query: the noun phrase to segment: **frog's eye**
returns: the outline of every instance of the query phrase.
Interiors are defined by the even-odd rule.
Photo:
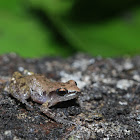
[[[60,88],[55,91],[61,96],[63,96],[68,93],[68,90],[64,88]]]

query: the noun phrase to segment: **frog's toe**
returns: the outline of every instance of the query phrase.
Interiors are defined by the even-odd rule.
[[[58,113],[57,112],[56,117],[63,119],[67,119],[67,117],[68,116],[64,115],[64,113],[60,112],[62,113]]]
[[[35,109],[30,105],[26,105],[26,109],[32,111]]]
[[[25,107],[29,110],[33,110],[33,106],[29,104],[26,100],[22,100],[21,102],[27,106]]]
[[[77,125],[73,122],[62,118],[58,118],[54,120],[57,122],[65,125]]]

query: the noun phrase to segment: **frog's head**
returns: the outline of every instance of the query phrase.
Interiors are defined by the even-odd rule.
[[[73,80],[69,80],[69,81],[65,83],[61,83],[59,88],[58,88],[54,91],[53,92],[51,95],[51,101],[49,106],[52,106],[60,102],[61,102],[73,99],[78,97],[79,93],[80,93],[80,89],[77,87],[77,83]]]

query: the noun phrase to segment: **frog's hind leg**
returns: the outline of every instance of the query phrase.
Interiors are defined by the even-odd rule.
[[[33,108],[33,106],[26,101],[28,100],[23,99],[20,101],[24,104],[25,104],[27,109],[32,110]]]
[[[12,94],[12,96],[21,102],[26,105],[26,106],[29,110],[33,108],[32,105],[30,105],[27,101],[27,99],[31,96],[25,96],[25,94],[19,94],[15,92],[15,93]]]

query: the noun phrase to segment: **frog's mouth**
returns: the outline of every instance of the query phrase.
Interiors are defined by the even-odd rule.
[[[60,96],[59,94],[58,99],[60,102],[70,100],[76,98],[78,96],[78,92],[74,91],[66,93],[62,96]]]
[[[70,100],[77,98],[80,92],[73,91],[69,92],[71,91],[68,92],[64,94],[64,92],[62,96],[62,94],[63,93],[59,94],[54,93],[52,97],[51,98],[50,106],[52,106],[58,103]],[[52,94],[51,93],[51,95],[52,95]]]
[[[66,95],[68,97],[73,97],[77,96],[77,92],[71,92]]]

